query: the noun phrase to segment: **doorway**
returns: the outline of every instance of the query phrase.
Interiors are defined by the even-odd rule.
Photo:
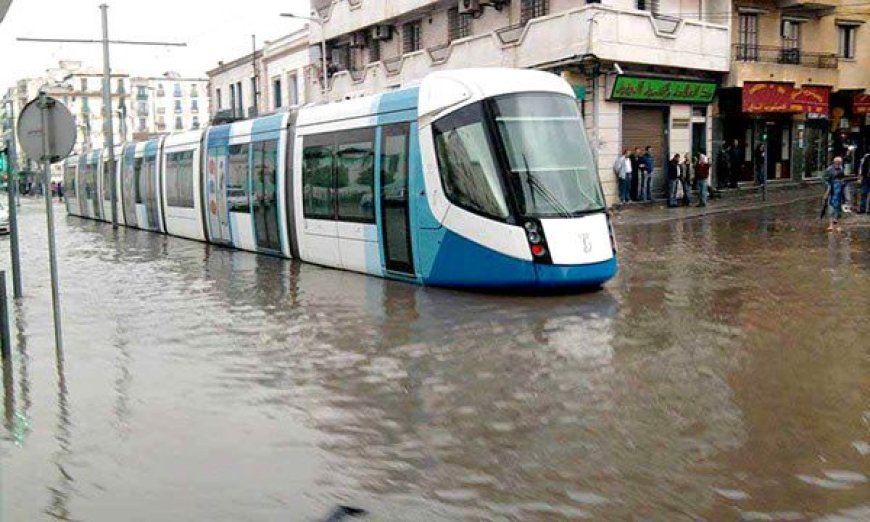
[[[382,129],[380,172],[383,250],[386,268],[389,271],[410,275],[414,274],[411,236],[409,194],[408,188],[409,124],[402,123],[386,126]]]

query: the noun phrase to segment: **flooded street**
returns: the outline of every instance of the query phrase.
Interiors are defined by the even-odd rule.
[[[823,234],[815,201],[699,219],[617,227],[621,271],[600,293],[545,297],[485,295],[416,287],[207,245],[68,217],[56,206],[65,344],[61,365],[55,360],[43,206],[24,201],[21,242],[25,297],[12,311],[12,334],[17,345],[4,394],[4,428],[0,449],[0,520],[323,521],[339,504],[367,510],[366,520],[560,520],[585,517],[603,520],[870,520],[870,221],[848,227],[840,236]],[[0,239],[0,264],[9,270],[8,238]]]

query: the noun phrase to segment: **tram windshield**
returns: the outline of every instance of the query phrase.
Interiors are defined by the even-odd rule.
[[[465,107],[434,123],[435,146],[446,196],[454,203],[469,210],[499,219],[509,216],[508,201],[516,203],[515,213],[525,217],[572,217],[604,209],[604,200],[581,118],[575,101],[568,96],[544,93],[529,93],[503,96]],[[504,165],[509,172],[502,172],[500,165]]]

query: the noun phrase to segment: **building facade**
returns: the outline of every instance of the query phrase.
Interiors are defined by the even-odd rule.
[[[208,122],[209,115],[208,80],[204,78],[183,78],[178,73],[169,72],[160,77],[130,77],[131,95],[131,105],[128,109],[125,121],[125,128],[130,129],[134,140],[145,140],[157,135],[201,128]]]
[[[870,85],[870,27],[865,26],[870,17],[870,6],[837,0],[753,0],[736,2],[732,11],[732,68],[719,93],[716,122],[717,150],[723,142],[736,146],[743,163],[732,175],[740,182],[751,182],[765,174],[768,180],[798,181],[819,176],[834,156],[844,156],[847,169],[852,170],[863,153],[870,150],[870,96],[866,93]]]
[[[305,104],[308,97],[306,92],[305,73],[310,60],[308,27],[265,43],[262,48],[227,63],[219,62],[218,67],[207,71],[212,122],[223,122],[253,117],[282,110],[294,105]]]
[[[622,148],[652,146],[658,167],[654,177],[654,191],[664,191],[664,162],[668,155],[707,152],[712,148],[712,104],[716,89],[730,69],[730,38],[727,16],[731,2],[723,0],[610,0],[588,3],[584,0],[491,0],[487,1],[445,0],[316,0],[312,3],[323,22],[322,36],[326,39],[329,82],[325,89],[321,86],[318,48],[321,32],[312,31],[311,44],[312,60],[307,79],[311,99],[335,101],[414,84],[429,72],[452,68],[502,66],[540,69],[559,74],[573,85],[582,108],[605,191],[611,198],[616,192],[616,179],[610,167]]]
[[[262,50],[257,50],[238,59],[225,63],[221,61],[216,68],[206,72],[209,82],[209,91],[211,122],[217,122],[256,117],[260,112],[260,80],[262,68]]]

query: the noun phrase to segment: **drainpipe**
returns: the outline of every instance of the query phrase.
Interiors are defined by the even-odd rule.
[[[599,115],[600,111],[599,82],[599,67],[593,51],[593,39],[594,29],[597,22],[596,17],[601,13],[595,13],[590,17],[586,55],[592,57],[595,61],[592,66],[592,85],[593,97],[592,101],[593,131],[593,152],[596,164],[598,164],[600,144]]]

